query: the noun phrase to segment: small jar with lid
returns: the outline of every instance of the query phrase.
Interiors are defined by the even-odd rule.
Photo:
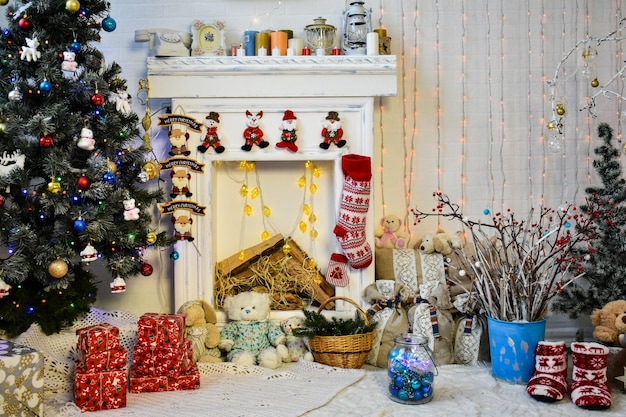
[[[395,345],[390,351],[388,357],[388,375],[389,379],[388,394],[391,399],[397,402],[405,404],[419,404],[426,403],[432,400],[434,393],[434,378],[436,374],[436,367],[433,354],[424,336],[418,334],[406,333],[394,337]]]

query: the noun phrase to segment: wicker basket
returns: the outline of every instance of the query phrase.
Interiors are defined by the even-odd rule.
[[[309,339],[310,349],[316,361],[326,365],[344,368],[361,368],[366,361],[372,347],[372,343],[374,336],[374,331],[366,333],[340,336],[315,336]],[[352,300],[346,297],[336,296],[328,299],[323,302],[318,309],[318,314],[322,311],[327,303],[337,300],[344,300],[354,305],[359,311],[363,315],[365,323],[369,323],[366,312],[359,305]]]

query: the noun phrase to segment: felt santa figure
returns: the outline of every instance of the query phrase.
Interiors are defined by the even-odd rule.
[[[188,173],[186,169],[180,168],[172,170],[170,174],[172,182],[172,193],[169,195],[173,198],[184,195],[189,198],[194,194],[190,192],[189,186],[190,184],[191,174]]]
[[[253,145],[257,145],[261,148],[265,148],[270,144],[263,139],[264,133],[259,127],[261,118],[263,117],[263,110],[253,115],[250,111],[246,111],[246,118],[247,116],[246,126],[247,126],[243,133],[243,137],[246,143],[240,148],[245,151],[250,151]]]
[[[169,155],[173,156],[180,155],[188,156],[191,153],[188,149],[187,144],[190,134],[178,128],[173,128],[169,133],[169,139],[171,146],[170,150]]]
[[[343,130],[341,126],[341,121],[339,117],[338,112],[334,111],[329,111],[321,133],[322,137],[324,138],[322,143],[319,144],[320,148],[324,149],[328,149],[331,144],[335,144],[339,148],[343,147],[346,143],[346,141],[342,139],[343,134]]]
[[[224,152],[225,148],[221,145],[217,130],[220,122],[219,119],[219,113],[215,112],[211,112],[206,116],[204,124],[206,128],[206,130],[204,138],[202,143],[196,148],[199,152],[204,153],[210,148],[214,148],[217,154]]]
[[[285,148],[294,153],[298,151],[298,147],[295,143],[297,140],[297,136],[296,132],[297,128],[297,119],[292,110],[286,110],[284,113],[281,129],[282,130],[281,137],[281,141],[276,144],[276,147],[281,149]]]

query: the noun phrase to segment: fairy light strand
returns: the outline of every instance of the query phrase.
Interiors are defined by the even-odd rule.
[[[543,206],[545,199],[545,187],[547,163],[546,150],[546,139],[544,134],[540,135],[541,149],[541,176],[539,200],[539,205]],[[546,79],[544,68],[545,58],[545,35],[543,22],[545,18],[545,9],[543,1],[541,3],[541,20],[542,24],[540,24],[540,46],[541,50],[540,57],[540,67],[542,70],[542,80]],[[542,96],[545,100],[542,100],[542,114],[546,115],[546,102],[545,98],[546,96],[545,83],[542,83]],[[545,123],[545,116],[544,121]]]
[[[507,140],[505,126],[504,90],[505,92],[504,81],[504,73],[505,59],[504,52],[505,48],[504,29],[506,18],[503,5],[500,3],[500,32],[499,36],[500,58],[500,74],[499,78],[500,90],[500,98],[499,102],[500,116],[499,131],[500,129],[500,143],[499,152],[501,180],[500,201],[499,207],[503,210],[505,207],[505,190],[507,186],[506,174],[504,167],[504,150]]]
[[[567,142],[564,135],[561,142],[561,159],[562,157],[561,174],[562,183],[561,192],[561,197],[560,202],[565,202],[568,191],[569,186],[566,166],[567,158]],[[562,27],[561,34],[561,39],[562,49],[565,50],[565,8],[562,9],[561,18]],[[566,69],[564,67],[564,77],[567,77]],[[575,160],[578,158],[572,158]]]
[[[494,145],[493,126],[493,111],[492,104],[493,106],[492,85],[492,64],[491,41],[491,13],[489,7],[489,2],[486,2],[487,32],[486,36],[487,38],[487,81],[488,95],[487,93],[488,107],[488,119],[489,133],[488,156],[489,195],[490,205],[493,208],[495,201],[495,183],[493,169],[493,149]]]
[[[461,42],[461,82],[462,96],[461,133],[461,176],[460,181],[461,196],[460,207],[462,211],[464,211],[466,195],[467,165],[466,159],[467,131],[467,103],[466,62],[467,58],[466,51],[466,25],[465,25],[467,16],[466,13],[465,0],[461,0],[461,29],[462,33]]]
[[[441,74],[440,73],[441,69],[440,54],[440,5],[439,1],[435,1],[435,12],[436,16],[435,23],[435,44],[436,66],[435,83],[436,105],[436,119],[437,141],[437,190],[442,193],[442,168],[441,119],[441,110],[440,81]],[[442,219],[439,215],[436,219],[439,227]]]
[[[526,4],[527,12],[527,63],[528,67],[527,80],[527,111],[529,119],[529,125],[527,139],[527,162],[528,178],[529,200],[529,204],[532,208],[534,199],[533,192],[532,160],[533,158],[533,124],[534,114],[533,114],[531,101],[532,97],[532,89],[533,81],[531,65],[532,49],[532,32],[531,27],[532,15],[531,11],[530,0],[527,0]]]
[[[384,161],[386,154],[386,147],[383,123],[383,117],[384,109],[382,97],[377,97],[376,100],[378,105],[379,125],[378,134],[380,138],[380,153],[379,176],[380,179],[379,184],[379,193],[381,197],[382,214],[383,218],[386,214],[385,189],[384,185],[385,167]],[[378,22],[380,28],[383,28],[383,19],[384,11],[383,0],[381,0],[379,4],[379,10],[380,16]]]

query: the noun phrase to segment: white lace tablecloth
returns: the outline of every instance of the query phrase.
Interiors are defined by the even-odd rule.
[[[391,401],[386,395],[388,382],[387,370],[368,366],[359,370],[340,369],[303,361],[285,365],[275,371],[255,366],[243,366],[230,363],[212,364],[200,364],[201,386],[200,390],[153,393],[128,394],[127,408],[99,411],[93,416],[171,417],[221,416],[234,417],[286,417],[295,416],[318,417],[372,417],[417,415],[458,417],[499,417],[503,416],[554,417],[578,417],[593,415],[608,417],[626,417],[626,394],[612,386],[613,406],[608,410],[595,413],[575,406],[569,399],[550,404],[539,402],[527,396],[524,385],[513,385],[495,380],[491,375],[490,368],[483,366],[450,365],[440,366],[435,381],[434,398],[429,404],[405,405]],[[87,416],[74,405],[71,391],[76,338],[74,329],[106,321],[119,327],[121,342],[132,354],[132,347],[136,342],[136,317],[128,313],[94,309],[71,328],[55,335],[45,336],[36,325],[13,341],[35,348],[45,354],[45,417],[60,417]]]

